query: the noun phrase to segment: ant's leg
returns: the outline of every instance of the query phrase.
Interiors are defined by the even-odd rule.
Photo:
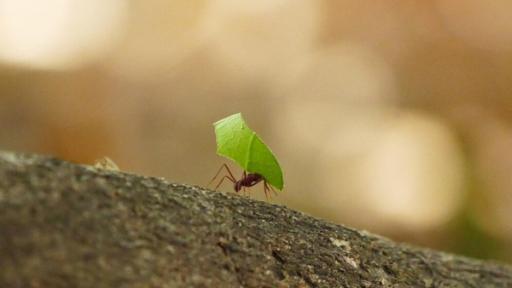
[[[270,189],[274,194],[276,197],[278,195],[276,191],[274,189],[272,185],[267,184],[267,187],[271,188]]]
[[[232,183],[236,182],[236,179],[231,171],[227,165],[228,164],[223,163],[225,164],[223,165],[226,169],[230,176],[230,179],[234,182]]]
[[[269,195],[270,193],[268,191],[268,187],[266,182],[264,180],[263,185],[265,195],[267,202],[269,199]]]
[[[212,182],[218,177],[222,169],[224,167],[229,174],[230,178],[233,182],[236,182],[236,180],[232,173],[227,165],[228,164],[224,164],[226,163],[222,164],[215,175],[210,181],[207,186],[208,188]]]
[[[235,181],[237,180],[229,178],[232,176],[228,175],[224,175],[221,179],[217,186],[216,185],[215,190],[217,190],[217,188],[221,185],[225,178],[226,179],[227,179],[233,183],[237,182]]]
[[[232,179],[236,179],[235,178],[231,172],[228,166],[225,163],[220,166],[222,167],[220,167],[215,175],[210,181],[207,186],[209,186],[219,175],[222,169],[223,168],[227,169],[226,170],[230,175]]]
[[[264,180],[264,184],[265,190],[269,192],[270,195],[270,191],[272,191],[276,197],[278,195],[277,193],[272,186],[265,181]]]

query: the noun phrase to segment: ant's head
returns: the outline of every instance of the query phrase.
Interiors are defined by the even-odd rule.
[[[234,184],[234,189],[237,193],[238,192],[242,189],[242,182],[240,181],[236,181]]]

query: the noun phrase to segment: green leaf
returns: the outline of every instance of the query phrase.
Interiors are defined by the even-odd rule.
[[[217,146],[217,153],[234,161],[242,167],[245,171],[262,175],[266,182],[281,191],[284,185],[283,180],[283,174],[280,166],[276,158],[269,148],[267,147],[256,133],[249,128],[242,117],[241,113],[237,113],[220,120],[214,123]]]

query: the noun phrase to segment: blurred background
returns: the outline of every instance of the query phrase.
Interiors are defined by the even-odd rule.
[[[103,155],[112,158],[122,170],[166,178],[171,181],[205,186],[225,160],[217,155],[212,122],[241,111],[248,123],[272,149],[283,166],[286,189],[270,200],[340,224],[372,231],[399,240],[476,257],[512,262],[512,43],[512,2],[507,0],[428,1],[288,0],[231,1],[227,0],[128,1],[116,0],[0,0],[0,149],[51,154],[77,163],[92,163]],[[251,197],[265,199],[261,186],[252,189]],[[224,185],[223,191],[232,191],[231,185]]]

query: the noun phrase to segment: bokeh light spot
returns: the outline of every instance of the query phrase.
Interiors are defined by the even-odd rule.
[[[66,69],[76,67],[86,63],[104,54],[120,36],[124,21],[127,7],[124,1],[117,0],[105,1],[98,0],[82,1],[58,0],[39,1],[35,0],[0,0],[0,61],[41,69]]]

